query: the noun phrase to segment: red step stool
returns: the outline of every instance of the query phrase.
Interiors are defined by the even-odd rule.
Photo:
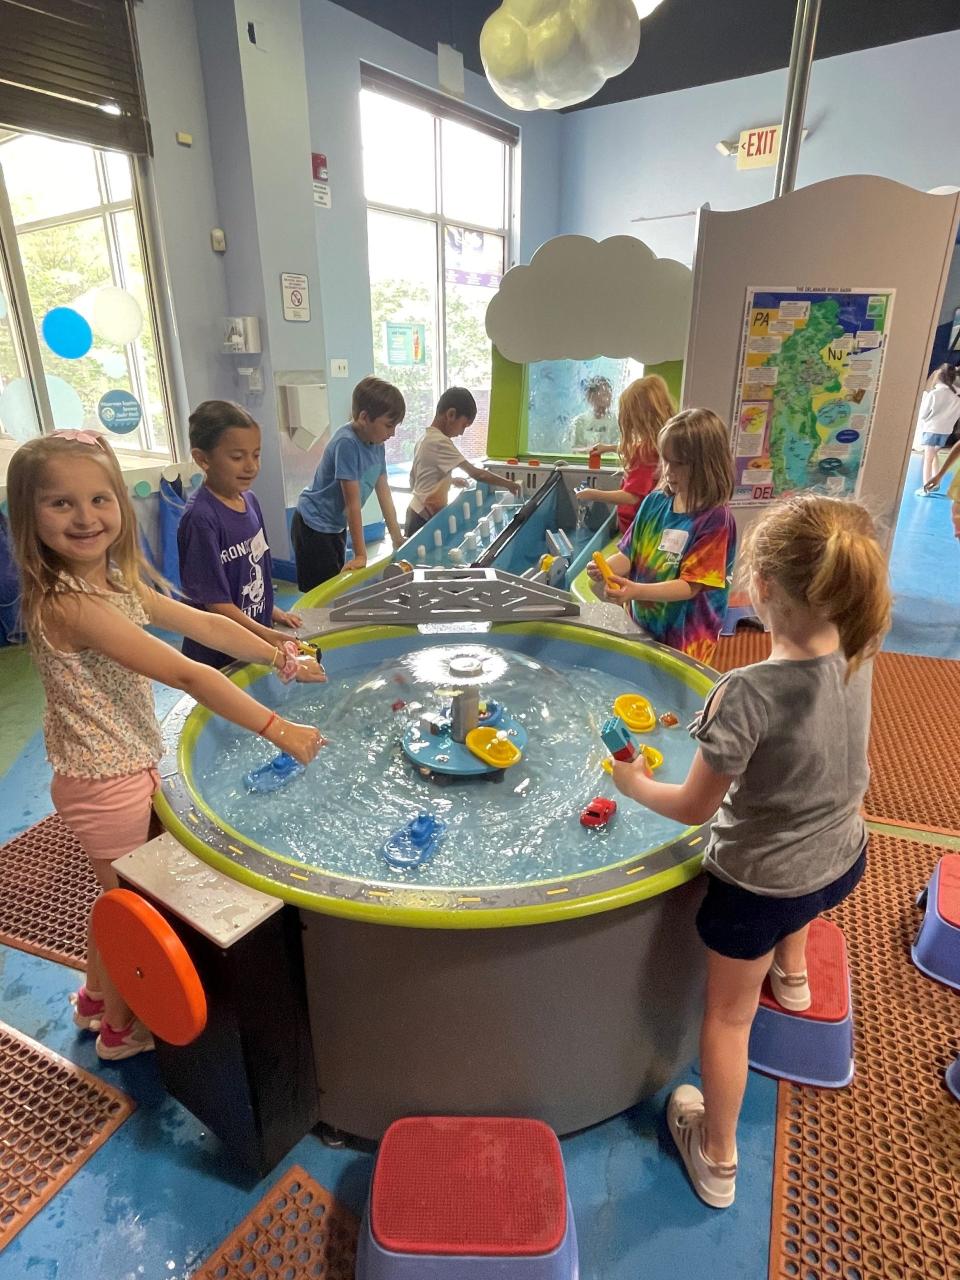
[[[811,1007],[804,1012],[786,1011],[776,1001],[766,979],[749,1041],[749,1061],[751,1066],[766,1074],[803,1084],[836,1088],[848,1086],[854,1073],[850,980],[844,935],[837,925],[818,918],[811,924],[806,951],[808,978],[812,999]]]
[[[578,1280],[576,1232],[567,1194],[563,1161],[557,1137],[545,1123],[529,1119],[477,1117],[410,1117],[391,1124],[380,1145],[359,1244],[356,1280],[562,1280]]]

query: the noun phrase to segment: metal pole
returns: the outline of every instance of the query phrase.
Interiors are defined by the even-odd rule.
[[[774,199],[787,194],[794,190],[810,74],[814,53],[821,0],[798,0],[789,67],[788,81],[775,183]]]

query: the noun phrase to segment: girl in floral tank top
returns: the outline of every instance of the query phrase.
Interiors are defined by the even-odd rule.
[[[10,524],[23,587],[22,616],[45,692],[44,734],[53,773],[51,794],[55,809],[90,858],[102,889],[118,886],[112,863],[149,839],[162,745],[153,703],[152,679],[184,691],[214,712],[263,737],[305,764],[312,760],[324,741],[316,727],[288,722],[265,708],[214,668],[193,661],[144,629],[148,624],[179,633],[242,660],[273,666],[283,680],[325,680],[323,669],[315,658],[303,658],[294,640],[275,646],[224,616],[198,611],[153,589],[162,585],[139,552],[136,518],[116,459],[105,438],[96,432],[69,431],[27,442],[13,455],[7,476]],[[89,935],[86,980],[73,998],[77,1026],[99,1032],[95,1048],[102,1059],[122,1059],[154,1047],[149,1030],[139,1023],[116,991]]]

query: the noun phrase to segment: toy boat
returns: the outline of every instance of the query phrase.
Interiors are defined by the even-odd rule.
[[[390,866],[400,869],[415,868],[425,863],[434,855],[446,830],[446,824],[427,813],[421,813],[403,828],[392,835],[384,844],[382,850],[383,857]]]
[[[664,757],[658,750],[648,745],[644,745],[641,749],[648,767],[653,771],[657,769],[662,765]],[[612,773],[612,758],[608,756],[601,761],[601,766],[605,772]]]
[[[466,735],[465,744],[472,754],[495,769],[506,769],[518,763],[523,753],[504,731],[488,726],[471,729]]]
[[[479,711],[479,727],[498,727],[503,723],[504,713],[502,705],[495,700],[491,699],[481,703]]]
[[[245,775],[244,784],[249,792],[268,793],[281,789],[305,771],[305,767],[287,753],[281,751],[271,760]]]
[[[613,707],[615,714],[619,716],[631,731],[637,733],[644,733],[652,731],[657,726],[657,718],[650,701],[641,695],[631,694],[624,694],[619,696],[614,700]]]

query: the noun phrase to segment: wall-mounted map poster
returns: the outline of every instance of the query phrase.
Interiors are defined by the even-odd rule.
[[[752,287],[747,290],[732,433],[736,483],[734,504],[764,504],[794,492],[811,490],[837,496],[854,496],[875,412],[894,301],[894,289]]]

